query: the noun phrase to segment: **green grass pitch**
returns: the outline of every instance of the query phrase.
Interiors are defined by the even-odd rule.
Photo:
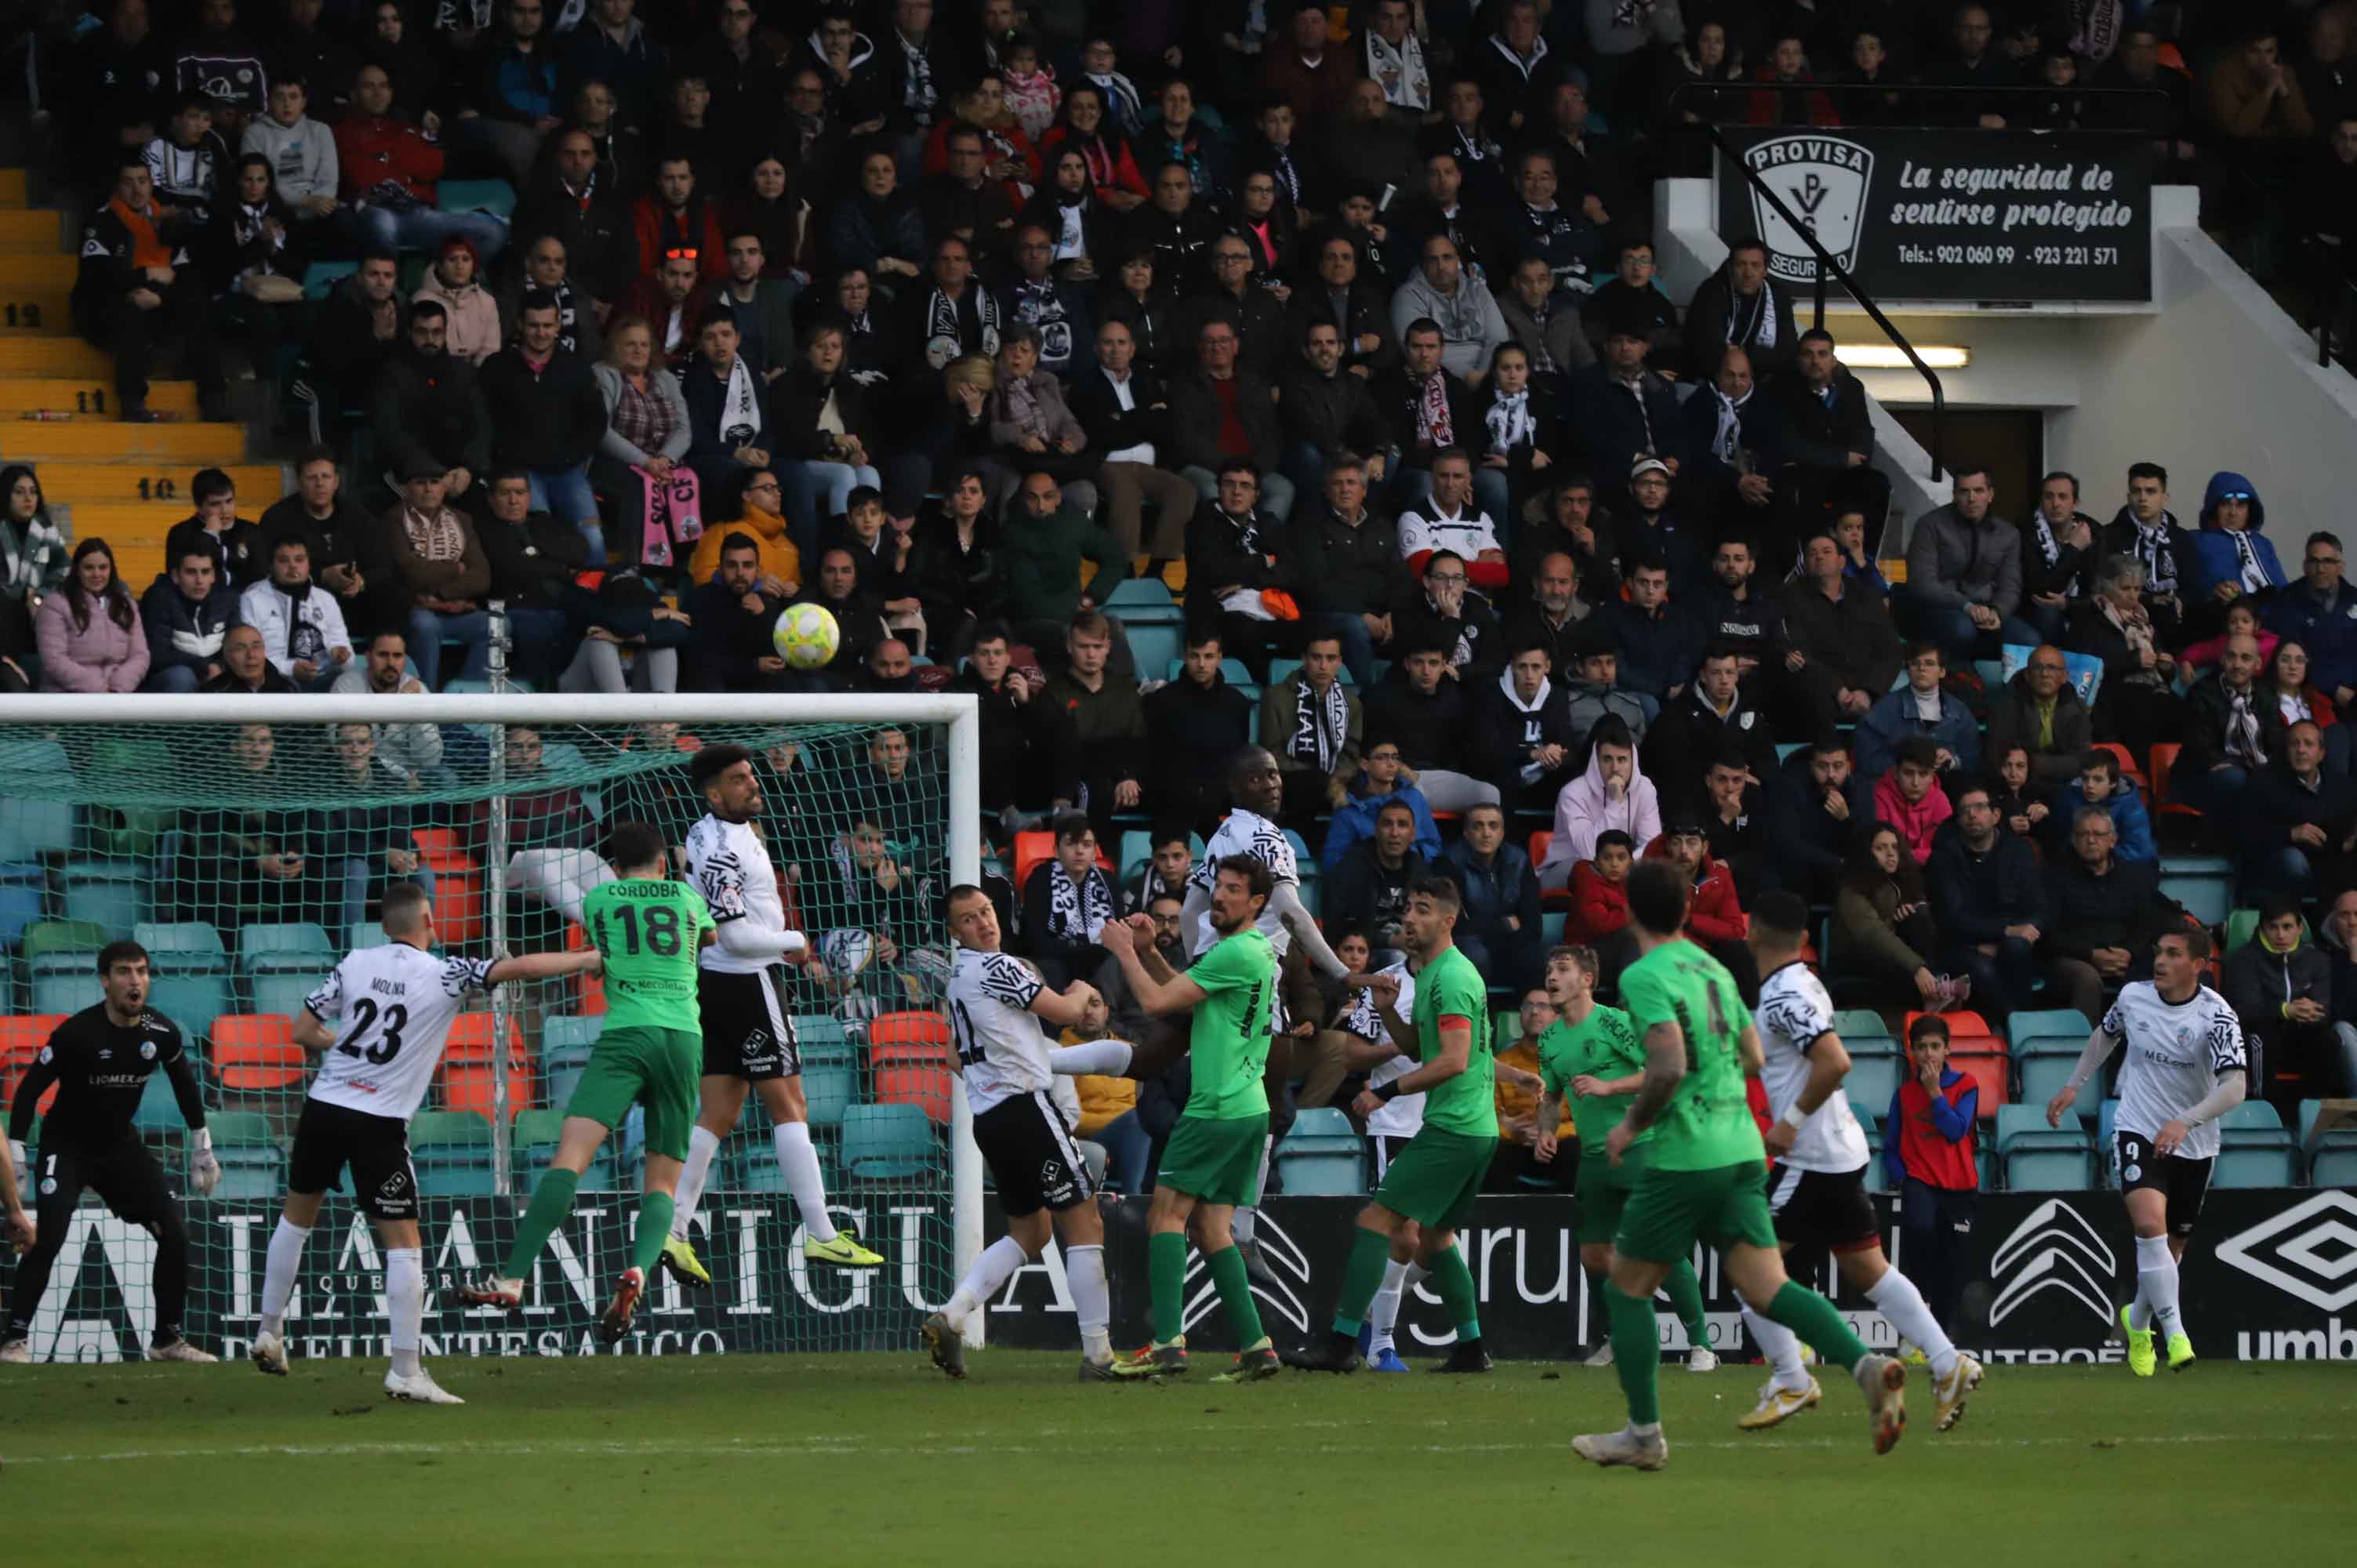
[[[299,1362],[283,1381],[247,1367],[50,1367],[11,1371],[0,1431],[9,1558],[17,1562],[291,1564],[463,1561],[484,1563],[719,1563],[1110,1564],[1852,1562],[2155,1564],[2330,1561],[2346,1550],[2357,1452],[2357,1365],[2214,1363],[2139,1382],[2121,1369],[1996,1368],[1954,1433],[1932,1432],[1927,1375],[1913,1370],[1908,1437],[1888,1459],[1870,1455],[1857,1391],[1832,1372],[1820,1409],[1761,1436],[1732,1429],[1755,1395],[1758,1368],[1662,1374],[1671,1466],[1657,1475],[1590,1469],[1568,1453],[1569,1436],[1622,1420],[1611,1372],[1510,1362],[1487,1378],[1298,1374],[1237,1388],[1209,1383],[1217,1357],[1163,1386],[1078,1385],[1072,1356],[979,1351],[964,1384],[950,1384],[916,1356],[441,1360],[434,1368],[466,1408],[397,1407],[381,1397],[381,1362]]]

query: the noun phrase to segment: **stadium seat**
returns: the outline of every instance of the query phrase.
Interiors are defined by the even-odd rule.
[[[217,1201],[273,1202],[285,1192],[285,1158],[274,1137],[269,1118],[255,1112],[218,1112],[208,1114],[207,1123],[212,1136],[214,1153],[221,1166],[221,1180],[211,1196]]]
[[[1103,602],[1102,607],[1118,617],[1126,625],[1142,611],[1166,610],[1176,611],[1178,607],[1168,585],[1157,577],[1131,577],[1115,585]]]
[[[349,929],[348,949],[355,950],[383,946],[390,942],[380,922],[372,921],[353,922]]]
[[[1978,1091],[1977,1116],[1983,1122],[1991,1120],[1997,1110],[2011,1103],[2009,1058],[1991,1053],[1954,1051],[1948,1058],[1948,1067],[1974,1079]]]
[[[939,1013],[898,1011],[881,1014],[869,1022],[866,1034],[871,1066],[878,1068],[891,1063],[929,1061],[946,1069],[952,1065],[952,1047],[948,1024]]]
[[[323,261],[311,263],[307,268],[301,282],[306,301],[315,303],[326,300],[337,284],[358,272],[358,263],[354,261]]]
[[[911,1104],[859,1104],[847,1108],[843,1121],[842,1162],[846,1176],[866,1181],[907,1181],[931,1176],[941,1163],[931,1121],[920,1107]]]
[[[2016,1056],[2021,1080],[2020,1100],[2024,1106],[2036,1107],[2042,1115],[2045,1105],[2067,1084],[2081,1051],[2075,1048],[2067,1051],[2052,1048],[2057,1043],[2051,1040],[2032,1041],[2028,1053]],[[2088,1089],[2101,1089],[2100,1081],[2091,1081]],[[2083,1089],[2082,1104],[2087,1098]]]
[[[44,918],[46,910],[46,878],[42,868],[37,863],[0,864],[0,948],[14,948],[29,927]]]
[[[446,1064],[489,1064],[497,1053],[497,1015],[487,1011],[458,1014],[452,1021],[447,1036],[443,1059]],[[505,1033],[511,1057],[522,1058],[522,1048],[515,1025],[511,1019]]]
[[[278,1015],[226,1014],[210,1020],[208,1058],[223,1091],[237,1094],[270,1094],[291,1090],[302,1085],[307,1074],[306,1052],[292,1041],[289,1019]]]
[[[12,794],[0,801],[0,859],[12,864],[36,861],[45,854],[68,854],[76,847],[74,808],[67,800]]]
[[[323,974],[335,964],[338,957],[333,940],[323,926],[308,921],[301,922],[248,924],[238,934],[238,956],[240,967],[250,974],[298,971]]]
[[[253,1013],[261,1015],[274,1015],[291,1021],[299,1016],[308,997],[327,977],[327,971],[317,973],[267,973],[256,976],[251,982]]]
[[[150,871],[139,861],[114,859],[90,859],[69,862],[64,873],[64,913],[69,919],[90,921],[113,936],[126,936],[145,918]]]
[[[237,1012],[237,1000],[231,977],[225,973],[186,974],[162,973],[153,979],[147,1005],[175,1023],[190,1041],[204,1036],[216,1016]]]
[[[1124,632],[1129,643],[1136,669],[1146,671],[1168,668],[1170,662],[1183,657],[1183,633],[1178,623],[1156,620],[1138,622],[1124,618]]]
[[[134,1120],[134,1127],[144,1135],[167,1134],[186,1129],[186,1121],[179,1109],[170,1076],[159,1069],[149,1074],[143,1088],[141,1100]]]
[[[422,1111],[413,1119],[409,1136],[420,1195],[432,1197],[490,1197],[497,1190],[490,1122],[485,1116],[464,1111]]]
[[[946,1127],[951,1118],[953,1079],[949,1069],[931,1063],[877,1066],[873,1073],[873,1092],[876,1102],[887,1104],[911,1104],[920,1107],[933,1122]]]
[[[63,1015],[17,1015],[0,1016],[0,1096],[13,1106],[16,1087],[56,1028],[66,1020]],[[58,1090],[52,1084],[37,1109],[45,1112],[55,1099]]]
[[[219,972],[228,967],[229,953],[214,926],[200,920],[166,923],[140,922],[133,929],[132,938],[147,950],[156,972]]]
[[[2027,1105],[2004,1105],[1996,1112],[1996,1143],[2008,1191],[2081,1191],[2091,1186],[2091,1146],[2083,1126],[2073,1119],[2060,1129],[2047,1127],[2042,1108]]]
[[[1879,1011],[1868,1008],[1837,1009],[1833,1015],[1833,1026],[1846,1045],[1853,1039],[1876,1036],[1889,1037],[1891,1032]]]
[[[827,1128],[840,1125],[845,1110],[857,1099],[857,1074],[854,1068],[832,1064],[817,1068],[805,1062],[801,1079],[811,1127]]]
[[[2215,927],[2224,923],[2232,910],[2235,878],[2233,861],[2223,857],[2201,855],[2165,855],[2160,865],[2159,889],[2163,896],[2174,899],[2204,926]]]
[[[2180,815],[2199,819],[2202,813],[2196,809],[2170,799],[2171,778],[2176,761],[2181,750],[2181,744],[2175,742],[2157,742],[2149,752],[2149,775],[2151,792],[2156,807],[2156,816]]]
[[[436,1078],[443,1105],[447,1110],[474,1112],[488,1119],[495,1115],[499,1099],[494,1064],[488,1059],[474,1063],[454,1063],[444,1060]],[[535,1079],[529,1060],[520,1053],[510,1058],[506,1100],[511,1112],[533,1104],[536,1098]]]
[[[99,977],[91,968],[35,973],[31,983],[30,1003],[34,1013],[71,1015],[102,1001],[104,993]]]
[[[1344,1113],[1332,1106],[1301,1110],[1293,1126],[1275,1152],[1285,1192],[1298,1196],[1354,1196],[1367,1190],[1363,1142]]]
[[[2006,1036],[2014,1054],[2019,1054],[2026,1044],[2034,1040],[2051,1037],[2071,1040],[2074,1051],[2083,1047],[2093,1028],[2093,1022],[2074,1009],[2021,1010],[2008,1017]]]
[[[444,213],[480,212],[504,220],[512,219],[518,196],[508,181],[497,177],[440,181],[436,188],[437,205]]]
[[[541,1068],[546,1076],[550,1106],[560,1112],[567,1105],[602,1029],[602,1018],[551,1015],[543,1020],[540,1045]]]
[[[2212,1185],[2222,1188],[2289,1187],[2297,1184],[2298,1172],[2298,1150],[2291,1132],[2285,1128],[2275,1106],[2265,1101],[2246,1101],[2220,1118],[2221,1148],[2213,1171]]]
[[[513,1190],[521,1197],[529,1193],[558,1149],[564,1118],[561,1110],[532,1110],[518,1113],[511,1140],[511,1166]],[[609,1137],[580,1176],[578,1186],[581,1190],[610,1190],[614,1186],[615,1138]]]
[[[95,955],[109,940],[104,929],[89,922],[68,919],[40,919],[26,929],[22,943],[22,955],[28,965],[37,970],[45,967],[43,960],[53,960],[65,966],[87,968],[94,974]]]
[[[1851,1069],[1843,1086],[1855,1111],[1878,1118],[1884,1116],[1907,1073],[1904,1059],[1897,1055],[1859,1056],[1853,1053]]]

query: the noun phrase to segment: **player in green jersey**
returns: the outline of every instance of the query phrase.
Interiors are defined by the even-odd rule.
[[[1420,1066],[1361,1096],[1354,1107],[1362,1117],[1398,1094],[1425,1094],[1423,1127],[1393,1161],[1373,1197],[1361,1211],[1327,1344],[1287,1356],[1286,1364],[1308,1370],[1351,1372],[1361,1365],[1356,1334],[1383,1280],[1393,1240],[1411,1219],[1419,1227],[1418,1263],[1435,1278],[1458,1335],[1448,1359],[1433,1371],[1486,1372],[1491,1363],[1481,1343],[1476,1286],[1455,1240],[1488,1171],[1498,1139],[1491,1022],[1484,980],[1453,940],[1462,899],[1454,881],[1427,874],[1410,882],[1401,936],[1415,977],[1413,1023],[1397,1016],[1398,976],[1391,972],[1350,976],[1345,984],[1370,988],[1383,1026],[1394,1040],[1415,1039]]]
[[[1183,973],[1174,973],[1154,950],[1151,917],[1106,924],[1099,939],[1120,964],[1134,994],[1148,1015],[1193,1010],[1190,1040],[1191,1090],[1188,1104],[1166,1144],[1149,1210],[1149,1255],[1154,1343],[1134,1356],[1117,1359],[1112,1369],[1120,1378],[1147,1378],[1187,1370],[1183,1305],[1188,1227],[1191,1216],[1201,1251],[1242,1351],[1222,1380],[1242,1381],[1271,1376],[1279,1367],[1261,1324],[1232,1227],[1234,1208],[1254,1198],[1268,1130],[1269,1104],[1264,1083],[1276,967],[1274,948],[1255,925],[1274,886],[1267,865],[1250,855],[1230,855],[1219,861],[1210,897],[1209,918],[1218,941]]]
[[[1541,1095],[1532,1153],[1541,1162],[1554,1158],[1563,1106],[1568,1095],[1579,1149],[1577,1189],[1580,1204],[1578,1236],[1582,1269],[1601,1286],[1611,1267],[1611,1239],[1634,1183],[1650,1154],[1651,1128],[1635,1141],[1618,1167],[1605,1155],[1606,1139],[1641,1087],[1645,1058],[1642,1045],[1625,1011],[1598,1004],[1592,995],[1600,965],[1593,950],[1580,945],[1555,949],[1546,960],[1546,992],[1559,1016],[1539,1037]],[[1715,1371],[1719,1359],[1711,1348],[1698,1279],[1689,1257],[1680,1257],[1668,1271],[1664,1287],[1689,1340],[1688,1370]],[[1609,1337],[1587,1364],[1600,1367],[1613,1363]]]
[[[1887,1454],[1904,1432],[1904,1366],[1896,1359],[1869,1353],[1825,1298],[1788,1279],[1764,1192],[1764,1145],[1749,1109],[1744,1080],[1764,1061],[1760,1036],[1726,968],[1682,934],[1691,890],[1685,872],[1669,862],[1645,862],[1631,872],[1627,896],[1640,959],[1620,976],[1620,994],[1645,1045],[1645,1070],[1635,1098],[1605,1139],[1609,1159],[1623,1165],[1636,1138],[1652,1130],[1652,1152],[1620,1217],[1606,1298],[1616,1353],[1614,1364],[1628,1402],[1630,1423],[1620,1431],[1576,1436],[1573,1451],[1594,1463],[1659,1470],[1667,1461],[1658,1402],[1658,1344],[1652,1300],[1670,1267],[1702,1240],[1720,1251],[1727,1274],[1752,1310],[1792,1329],[1826,1360],[1849,1369],[1867,1397],[1873,1447]]]
[[[607,1014],[597,1044],[565,1111],[556,1151],[535,1189],[503,1271],[476,1282],[462,1293],[470,1301],[518,1310],[527,1275],[550,1235],[567,1219],[581,1176],[635,1102],[645,1108],[644,1187],[637,1219],[632,1262],[599,1322],[600,1339],[613,1344],[627,1332],[651,1271],[669,1239],[675,1189],[696,1113],[702,1048],[696,953],[716,935],[707,904],[693,887],[668,877],[668,853],[657,830],[634,821],[617,825],[609,844],[618,878],[591,890],[584,903],[583,924],[604,960]]]

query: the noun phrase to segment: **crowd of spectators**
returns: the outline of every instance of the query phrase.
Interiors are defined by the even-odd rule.
[[[1749,977],[1745,905],[1781,887],[1828,911],[1820,958],[1846,997],[1888,1008],[2100,1006],[2184,911],[2158,888],[2163,836],[2232,854],[2244,889],[2320,915],[2357,876],[2357,791],[2341,715],[2357,700],[2357,610],[2336,534],[2314,531],[2289,571],[2251,478],[2220,472],[2181,521],[2161,462],[2007,496],[1978,468],[1904,530],[1904,575],[1864,392],[1746,237],[1686,299],[1654,273],[1652,177],[1692,166],[1696,123],[2096,124],[2074,83],[2156,87],[2169,107],[2155,154],[2187,177],[2271,181],[2321,156],[2357,165],[2346,18],[2323,5],[2302,38],[2056,28],[2040,8],[1555,4],[1178,6],[896,0],[851,8],[502,0],[323,19],[321,0],[203,0],[186,36],[118,0],[75,45],[39,57],[97,205],[75,298],[81,329],[116,352],[123,415],[142,417],[153,356],[177,339],[210,400],[218,332],[288,350],[315,433],[294,494],[249,522],[225,473],[199,473],[154,584],[124,584],[103,541],[61,539],[29,468],[6,470],[0,683],[72,691],[429,691],[490,670],[564,692],[970,691],[983,704],[982,798],[996,838],[1049,824],[1058,849],[1018,890],[1028,950],[1074,974],[1101,972],[1100,918],[1158,907],[1184,869],[1162,856],[1219,820],[1229,757],[1255,744],[1277,759],[1285,823],[1310,843],[1328,924],[1384,948],[1412,877],[1438,867],[1466,890],[1462,939],[1505,993],[1537,983],[1547,906],[1599,954],[1603,996],[1631,953],[1621,887],[1634,860],[1672,858],[1695,884],[1695,932]],[[557,908],[578,900],[588,827],[555,808],[533,817],[517,874]],[[1181,588],[1186,630],[1175,670],[1142,667],[1114,592],[1136,573]],[[842,637],[825,669],[789,670],[768,628],[795,603],[828,607]],[[367,766],[420,776],[440,765],[434,725],[368,730]],[[1125,824],[1157,824],[1144,887],[1092,868]],[[512,217],[438,208],[439,184],[504,178]],[[352,822],[338,842],[378,875],[380,823]],[[350,270],[316,305],[298,282],[319,261]]]

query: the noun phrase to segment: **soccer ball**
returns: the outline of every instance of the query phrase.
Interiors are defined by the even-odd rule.
[[[805,603],[790,606],[780,613],[773,628],[773,646],[789,666],[800,670],[817,670],[831,662],[839,647],[840,630],[833,613],[822,606]]]

